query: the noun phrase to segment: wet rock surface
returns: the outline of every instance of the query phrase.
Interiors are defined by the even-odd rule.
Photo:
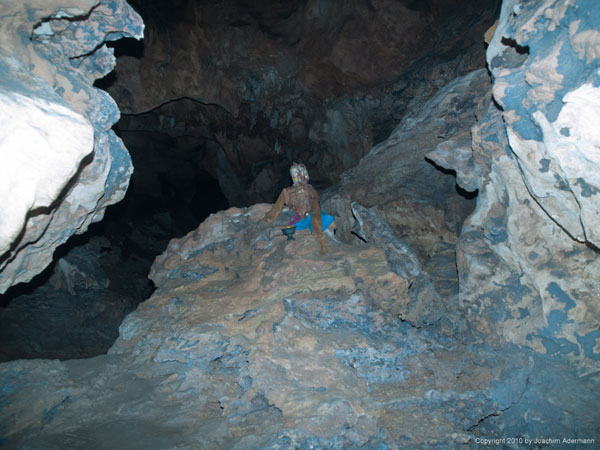
[[[15,361],[0,365],[0,445],[7,448],[73,449],[88,446],[99,448],[339,448],[477,448],[481,439],[511,436],[533,437],[550,431],[558,436],[592,437],[597,431],[595,400],[589,394],[597,389],[597,377],[578,378],[573,370],[532,352],[499,342],[478,341],[466,333],[449,332],[441,326],[416,327],[396,317],[404,310],[409,281],[392,272],[384,251],[369,244],[354,245],[329,241],[330,254],[320,255],[318,242],[305,231],[288,240],[278,227],[288,222],[281,216],[273,226],[260,221],[270,205],[257,205],[248,209],[232,209],[211,216],[196,230],[173,242],[154,264],[151,275],[159,289],[121,324],[119,339],[107,355],[72,361]],[[429,274],[438,286],[448,278],[429,261]],[[523,414],[536,420],[523,429]]]

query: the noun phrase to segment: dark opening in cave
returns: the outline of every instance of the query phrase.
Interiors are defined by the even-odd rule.
[[[55,252],[53,263],[29,283],[14,286],[0,297],[0,362],[12,360],[37,358],[58,359],[86,358],[105,353],[118,336],[118,328],[123,318],[153,293],[154,286],[147,276],[153,261],[166,247],[170,239],[182,236],[194,229],[210,214],[228,207],[228,203],[215,179],[182,156],[153,160],[148,153],[132,145],[129,149],[135,168],[126,197],[119,203],[109,208],[103,220],[92,225],[85,234],[73,237]],[[169,151],[167,138],[158,149],[165,152]]]

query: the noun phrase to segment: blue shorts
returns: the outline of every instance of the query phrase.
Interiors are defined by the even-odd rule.
[[[298,231],[303,230],[307,228],[312,232],[312,228],[311,217],[310,213],[303,219],[296,223],[295,226]],[[334,222],[334,218],[331,216],[321,211],[322,231],[323,231],[330,225]]]

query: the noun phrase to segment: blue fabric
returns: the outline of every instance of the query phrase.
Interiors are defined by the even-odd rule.
[[[311,217],[310,213],[303,219],[296,223],[295,226],[298,231],[303,230],[307,228],[312,232],[312,228]],[[321,211],[322,229],[323,231],[330,225],[334,222],[334,218],[331,216]]]

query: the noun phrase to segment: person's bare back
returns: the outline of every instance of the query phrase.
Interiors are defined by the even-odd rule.
[[[312,185],[308,184],[308,173],[306,167],[302,164],[293,163],[290,170],[293,182],[293,186],[283,189],[274,206],[265,215],[264,220],[270,223],[274,221],[280,214],[284,206],[287,206],[294,211],[297,215],[291,222],[292,225],[296,222],[306,218],[309,213],[313,232],[320,241],[320,252],[325,255],[328,251],[322,229],[321,211],[320,210],[318,194]]]

